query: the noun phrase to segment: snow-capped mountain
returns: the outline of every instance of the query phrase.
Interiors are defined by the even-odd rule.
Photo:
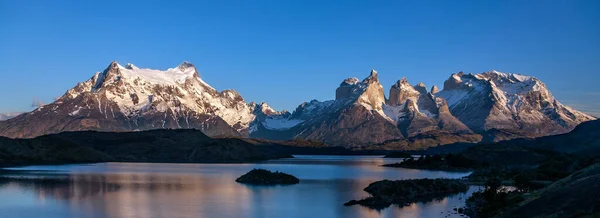
[[[251,136],[278,139],[301,138],[306,139],[319,140],[332,145],[352,147],[393,142],[407,143],[417,137],[421,137],[425,134],[435,135],[437,137],[431,145],[445,144],[460,141],[473,141],[472,131],[450,114],[447,104],[441,99],[435,100],[433,94],[429,93],[423,83],[413,87],[404,79],[396,83],[390,90],[390,98],[386,100],[383,88],[379,81],[377,72],[373,69],[369,76],[361,81],[356,78],[345,79],[336,90],[336,100],[321,102],[315,100],[303,103],[290,116],[279,116],[271,120],[268,119],[264,122],[256,122],[252,129]],[[464,134],[470,137],[464,140],[459,137],[445,138],[442,143],[439,136],[445,134]],[[272,129],[268,122],[296,124]]]
[[[396,82],[390,89],[387,100],[376,73],[373,69],[369,77],[361,81],[356,78],[345,79],[336,90],[336,100],[321,102],[315,100],[303,103],[290,115],[269,116],[252,124],[250,136],[277,139],[304,138],[323,141],[331,145],[352,146],[375,145],[394,148],[418,148],[458,142],[475,142],[483,140],[500,140],[518,137],[535,137],[568,132],[578,124],[595,118],[562,105],[554,99],[543,83],[536,78],[513,74],[507,74],[494,71],[476,75],[454,74],[445,83],[442,92],[435,85],[429,89],[422,83],[413,86],[404,78]]]
[[[265,103],[246,103],[242,96],[234,90],[218,91],[203,81],[194,65],[186,62],[165,71],[139,68],[131,64],[121,65],[113,61],[104,71],[95,73],[90,79],[75,86],[54,102],[0,123],[0,135],[14,138],[35,136],[66,131],[94,130],[99,131],[132,131],[168,128],[191,128],[198,129],[211,136],[222,135],[246,136],[271,139],[306,139],[322,141],[332,146],[389,148],[394,149],[416,149],[458,142],[477,142],[483,140],[500,140],[518,137],[535,137],[568,132],[580,123],[594,118],[557,102],[543,83],[536,78],[493,71],[476,75],[460,73],[451,75],[440,92],[436,86],[429,88],[422,83],[413,86],[404,78],[398,81],[391,87],[387,99],[375,69],[364,79],[350,78],[343,80],[335,92],[336,100],[322,101],[314,100],[300,104],[293,112],[277,111]]]
[[[142,69],[128,63],[125,67],[113,61],[104,71],[95,73],[89,80],[78,84],[54,102],[11,120],[0,123],[0,135],[12,137],[32,137],[40,135],[65,131],[88,130],[111,131],[131,131],[164,128],[194,128],[202,130],[209,135],[247,135],[249,124],[254,121],[256,116],[261,113],[271,114],[268,108],[259,113],[255,112],[256,104],[247,104],[238,92],[234,90],[226,90],[219,92],[202,80],[195,66],[188,62],[184,62],[178,66],[164,71],[149,69]],[[263,108],[269,107],[265,103]]]
[[[581,122],[593,120],[593,117],[573,109],[558,102],[552,95],[544,83],[536,78],[523,75],[491,71],[486,73],[476,74],[466,74],[462,73],[454,74],[444,83],[444,89],[434,96],[446,99],[452,114],[473,130],[482,134],[491,133],[492,140],[500,140],[510,138],[526,136],[533,137],[565,133],[570,131]]]

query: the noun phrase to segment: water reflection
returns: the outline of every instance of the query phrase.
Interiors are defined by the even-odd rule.
[[[222,164],[216,165],[194,164],[141,164],[119,163],[20,168],[29,171],[4,175],[0,180],[0,217],[10,217],[16,213],[20,217],[40,217],[41,212],[46,217],[399,217],[421,217],[451,211],[453,207],[460,206],[467,193],[426,203],[417,203],[402,207],[391,207],[381,211],[373,210],[360,206],[346,207],[342,205],[346,201],[369,196],[362,189],[372,182],[383,179],[422,178],[444,177],[453,178],[465,176],[465,173],[455,173],[397,169],[380,167],[391,160],[378,157],[354,157],[302,156],[296,159],[277,160],[259,164]],[[300,184],[289,186],[271,186],[263,187],[240,184],[235,182],[235,178],[253,168],[259,167],[291,173],[302,179]],[[17,202],[3,204],[13,200]]]

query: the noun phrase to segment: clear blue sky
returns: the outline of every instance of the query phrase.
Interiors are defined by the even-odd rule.
[[[334,98],[335,89],[345,77],[365,78],[373,67],[378,70],[386,91],[398,79],[406,76],[413,85],[421,81],[428,85],[441,85],[452,73],[460,71],[477,73],[492,70],[525,74],[540,77],[561,102],[600,116],[600,1],[553,0],[545,1],[375,1],[326,0],[308,1],[277,0],[237,1],[164,1],[160,4],[143,1],[6,1],[0,3],[0,112],[29,111],[34,96],[48,103],[79,82],[87,80],[97,71],[102,71],[113,59],[123,64],[130,62],[140,67],[166,69],[187,60],[195,64],[204,80],[219,90],[236,88],[247,101],[265,101],[277,109],[293,110],[301,102],[313,99],[326,100]]]

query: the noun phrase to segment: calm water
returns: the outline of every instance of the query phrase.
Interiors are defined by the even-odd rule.
[[[344,202],[369,196],[362,189],[372,182],[384,179],[443,178],[460,178],[469,173],[441,172],[380,167],[380,165],[399,161],[399,159],[385,159],[374,156],[298,156],[293,159],[283,159],[254,164],[161,164],[139,163],[113,163],[49,166],[33,166],[13,169],[25,170],[25,172],[3,175],[0,181],[0,217],[80,217],[85,218],[124,217],[131,218],[162,217],[174,218],[183,217],[277,217],[443,217],[458,217],[451,212],[453,208],[463,206],[465,200],[476,188],[471,188],[468,192],[425,203],[417,203],[403,207],[393,206],[381,211],[373,210],[360,206],[344,207]],[[261,168],[286,172],[296,176],[301,180],[300,184],[288,186],[271,186],[267,187],[253,186],[236,183],[234,179],[254,168]]]

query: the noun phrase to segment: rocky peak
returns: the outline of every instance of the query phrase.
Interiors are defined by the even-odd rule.
[[[424,83],[421,82],[417,84],[414,88],[419,92],[422,94],[427,94],[427,89]]]
[[[385,98],[383,90],[383,86],[379,82],[377,71],[372,70],[369,76],[363,80],[362,84],[360,84],[359,89],[358,103],[364,106],[369,110],[381,111],[382,107],[385,103]]]
[[[348,78],[343,81],[340,85],[341,86],[349,86],[356,85],[359,81],[359,79],[355,77],[350,77],[352,78]]]
[[[262,102],[257,106],[263,114],[267,115],[271,115],[278,114],[278,112],[272,108],[265,102]]]
[[[430,93],[433,95],[437,94],[439,91],[438,87],[434,85],[435,86],[432,86]]]
[[[99,74],[94,76],[95,78],[95,82],[92,88],[92,90],[96,90],[106,86],[108,83],[105,81],[115,81],[120,79],[121,75],[120,70],[121,66],[115,61],[112,61],[109,65],[103,72]]]
[[[402,79],[397,81],[390,89],[388,104],[392,106],[400,105],[405,103],[407,99],[413,99],[413,101],[416,101],[420,94],[420,92],[416,90],[413,86],[409,84],[408,80],[406,78],[402,78]]]
[[[365,78],[363,81],[363,83],[368,84],[379,83],[378,74],[378,72],[376,70],[372,69],[370,73],[369,77]]]
[[[192,63],[185,61],[183,62],[179,65],[176,67],[182,71],[185,71],[190,68],[195,68],[195,64],[194,66]]]
[[[444,90],[451,90],[458,89],[460,86],[462,82],[462,81],[461,77],[465,74],[462,71],[461,72],[454,74],[451,75],[449,79],[447,79],[444,83]]]

